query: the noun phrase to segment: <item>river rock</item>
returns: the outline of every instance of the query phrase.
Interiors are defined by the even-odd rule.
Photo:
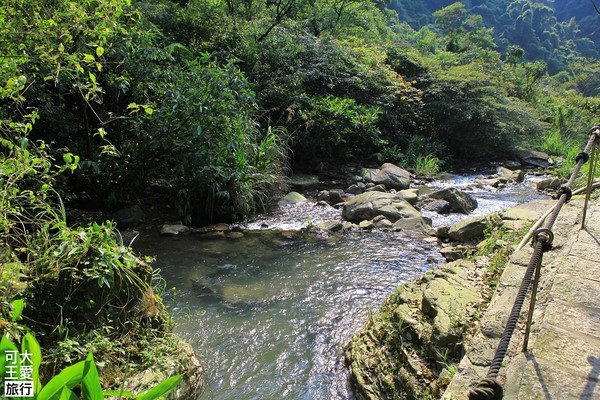
[[[412,205],[414,205],[417,203],[419,195],[419,190],[417,189],[406,189],[396,192],[400,195],[408,202]]]
[[[476,187],[483,187],[488,186],[496,188],[498,188],[504,185],[508,182],[508,179],[506,178],[490,177],[492,178],[479,178],[474,181],[472,185]]]
[[[217,223],[207,227],[207,230],[210,231],[215,231],[224,232],[229,231],[229,225],[225,223]]]
[[[521,163],[517,161],[512,160],[508,160],[504,162],[504,166],[509,169],[512,170],[516,170],[521,168]]]
[[[161,227],[160,234],[164,236],[176,236],[181,234],[190,232],[190,228],[188,226],[184,225],[180,222],[176,222],[178,223],[166,223]]]
[[[139,205],[134,205],[129,207],[122,209],[116,212],[112,215],[112,219],[116,222],[118,228],[122,229],[134,227],[138,225],[144,221],[144,213]]]
[[[524,181],[525,175],[523,171],[519,169],[515,170],[514,170],[501,166],[497,168],[497,175],[501,177],[505,177],[510,181],[520,183]]]
[[[363,220],[358,225],[360,229],[366,230],[370,230],[374,228],[374,224],[372,220]]]
[[[304,196],[297,192],[290,192],[282,199],[278,202],[281,205],[294,204],[302,202],[307,200]]]
[[[448,246],[441,249],[440,252],[444,258],[447,262],[459,260],[464,258],[468,250],[465,246]]]
[[[461,213],[468,214],[477,208],[478,204],[476,199],[472,196],[465,192],[459,190],[455,188],[447,188],[430,194],[429,198],[435,199],[439,199],[447,201],[450,205],[452,211]]]
[[[449,202],[445,200],[439,199],[426,199],[428,200],[421,205],[421,209],[424,210],[438,213],[439,214],[447,214],[451,212],[451,206]]]
[[[393,227],[393,223],[387,219],[385,218],[384,218],[376,222],[375,223],[375,227],[379,229],[392,229]]]
[[[423,289],[423,298],[421,306],[423,314],[433,319],[433,330],[431,339],[436,346],[447,348],[458,345],[462,336],[464,327],[462,325],[466,320],[469,309],[480,301],[478,287],[470,281],[468,271],[476,269],[473,262],[457,261],[445,265],[434,271],[433,275],[434,279],[429,279],[427,274],[423,280],[428,280]]]
[[[341,203],[344,201],[342,197],[344,193],[341,189],[333,189],[331,190],[324,190],[320,191],[317,195],[317,200],[320,202],[325,202],[329,205],[335,205]]]
[[[399,219],[393,224],[393,229],[397,230],[406,231],[417,231],[426,232],[430,227],[431,222],[424,218],[420,217],[412,217]]]
[[[404,190],[409,188],[410,184],[410,173],[402,168],[390,163],[384,163],[378,170],[370,169],[364,169],[361,171],[361,175],[366,182],[370,182],[376,184],[382,184],[388,189]]]
[[[365,192],[347,201],[344,205],[342,211],[342,216],[347,220],[358,223],[364,220],[370,220],[381,214],[393,223],[400,219],[409,218],[418,218],[422,220],[420,213],[398,194],[375,192]]]
[[[334,232],[339,231],[343,229],[343,225],[341,221],[323,221],[325,222],[320,222],[316,224],[316,227],[320,230],[330,232]]]
[[[358,184],[353,184],[344,191],[349,194],[356,195],[360,194],[364,191],[363,190]]]
[[[386,189],[384,185],[380,184],[372,186],[371,186],[366,189],[366,191],[373,191],[382,192],[386,192]]]
[[[535,167],[548,168],[550,164],[549,159],[550,158],[548,154],[540,151],[524,150],[518,150],[513,154],[520,160],[522,164]]]
[[[395,289],[379,310],[352,339],[344,349],[351,382],[357,398],[370,400],[389,399],[401,399],[440,398],[444,379],[437,366],[432,368],[432,357],[443,355],[444,359],[437,359],[445,362],[461,355],[463,350],[462,337],[467,327],[467,319],[479,302],[480,280],[475,273],[474,263],[461,260],[434,268],[417,281],[407,283]]]
[[[479,239],[483,239],[487,220],[485,216],[479,216],[463,220],[451,226],[448,232],[448,236],[454,241],[459,242],[467,242]]]
[[[333,189],[329,191],[329,199],[328,203],[331,205],[339,204],[344,202],[344,200],[342,196],[344,195],[344,191],[340,189]]]
[[[243,238],[245,236],[244,233],[236,231],[232,231],[225,234],[226,238],[231,240],[235,240]]]
[[[536,182],[536,189],[540,191],[547,190],[555,190],[561,187],[561,182],[560,178],[546,178]]]

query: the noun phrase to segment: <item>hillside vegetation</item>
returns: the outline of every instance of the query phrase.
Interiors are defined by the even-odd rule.
[[[447,168],[458,160],[498,158],[526,140],[531,147],[552,131],[564,140],[587,130],[597,114],[600,77],[595,38],[598,18],[591,4],[572,8],[523,0],[453,3],[440,1],[379,3],[372,1],[323,0],[225,1],[194,0],[175,2],[156,0],[134,2],[86,0],[75,5],[65,1],[49,3],[11,0],[14,5],[2,10],[3,29],[1,81],[3,136],[12,143],[43,141],[54,160],[62,160],[65,153],[78,157],[71,175],[61,177],[60,193],[67,204],[106,207],[125,202],[152,182],[168,189],[184,221],[198,223],[228,217],[242,217],[264,206],[279,187],[286,170],[328,171],[340,164],[392,161],[411,168],[418,156],[431,155],[443,160]],[[32,125],[24,131],[14,130],[14,124]]]

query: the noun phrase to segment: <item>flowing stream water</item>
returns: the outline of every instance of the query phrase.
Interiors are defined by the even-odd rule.
[[[388,232],[355,232],[326,236],[286,231],[249,231],[240,239],[201,240],[199,235],[160,238],[155,232],[143,232],[136,241],[135,248],[141,253],[155,256],[168,290],[164,296],[176,323],[176,332],[190,342],[205,364],[207,385],[199,399],[238,400],[262,399],[353,399],[343,358],[343,346],[363,325],[395,287],[404,282],[415,279],[427,270],[443,261],[435,244],[402,233]],[[339,210],[317,207],[311,202],[294,206],[284,207],[256,222],[257,227],[272,226],[295,228],[321,220],[339,218]],[[495,195],[488,190],[474,193],[485,212],[514,205],[538,197],[527,183]],[[437,185],[458,187],[469,179],[458,178]],[[451,222],[452,216],[446,221],[434,220],[434,225]]]

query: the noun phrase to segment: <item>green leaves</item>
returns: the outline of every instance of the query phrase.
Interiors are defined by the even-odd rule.
[[[302,149],[299,153],[309,161],[324,159],[336,159],[358,157],[362,154],[371,154],[376,148],[384,143],[381,137],[381,133],[377,124],[382,109],[376,107],[371,107],[359,104],[354,99],[331,96],[310,98],[307,108],[300,110],[303,119],[311,122],[307,130],[298,132],[299,140],[295,147]]]
[[[137,400],[154,400],[159,398],[165,394],[176,388],[179,383],[181,379],[181,375],[176,375],[165,380],[159,383],[158,385],[146,392],[137,396]]]
[[[33,335],[27,333],[23,338],[21,345],[21,352],[17,352],[17,347],[4,335],[0,341],[0,377],[5,378],[7,359],[6,352],[11,352],[15,354],[14,362],[16,366],[12,369],[18,372],[20,365],[25,364],[32,367],[32,379],[34,386],[34,400],[79,400],[74,390],[79,385],[81,394],[81,400],[103,400],[106,395],[113,395],[141,400],[156,400],[176,388],[181,379],[179,374],[166,379],[143,393],[136,395],[118,390],[105,392],[102,390],[101,379],[95,364],[93,354],[89,353],[85,359],[65,368],[58,374],[51,378],[49,382],[42,387],[39,377],[39,370],[42,359],[40,346]]]
[[[22,299],[17,299],[12,302],[12,309],[11,322],[13,322],[14,323],[20,319],[22,312],[25,306],[25,301]]]

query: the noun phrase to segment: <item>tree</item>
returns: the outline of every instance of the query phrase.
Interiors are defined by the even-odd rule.
[[[439,28],[442,34],[450,34],[460,28],[467,14],[466,6],[461,2],[457,2],[433,13],[435,26]]]
[[[477,63],[451,68],[443,73],[425,89],[423,97],[428,131],[434,133],[436,138],[450,150],[453,155],[466,159],[490,157],[497,157],[509,151],[519,140],[527,135],[538,136],[540,129],[529,109],[523,102],[512,100],[503,96],[498,89],[493,77],[482,73]]]

